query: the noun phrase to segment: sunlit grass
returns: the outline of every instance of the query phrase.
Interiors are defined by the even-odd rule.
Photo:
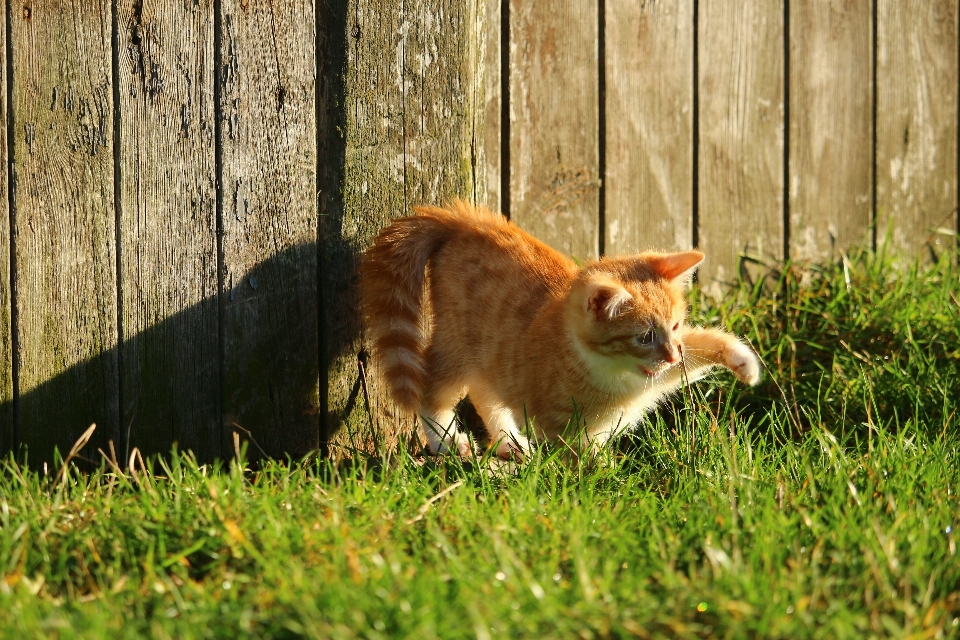
[[[764,287],[745,284],[720,304],[694,297],[693,316],[706,324],[720,322],[749,337],[771,369],[759,387],[746,390],[725,373],[694,387],[691,401],[682,397],[592,463],[576,463],[561,450],[543,451],[521,467],[494,467],[483,460],[425,459],[402,448],[381,458],[264,464],[260,469],[198,467],[187,454],[147,462],[148,471],[69,471],[60,480],[5,463],[0,476],[0,635],[19,638],[366,637],[454,638],[689,637],[960,637],[960,561],[956,554],[960,452],[956,410],[960,396],[960,280],[954,260],[898,272],[884,259],[864,253],[836,266],[785,269]]]

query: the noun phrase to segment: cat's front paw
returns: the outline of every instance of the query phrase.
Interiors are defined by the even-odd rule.
[[[726,356],[726,366],[743,382],[751,386],[756,384],[760,378],[760,363],[758,358],[752,348],[747,345],[737,342],[729,347]]]

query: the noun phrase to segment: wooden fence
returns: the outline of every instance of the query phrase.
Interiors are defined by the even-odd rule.
[[[905,256],[955,240],[958,160],[958,6],[944,0],[876,0],[759,2],[675,0],[323,0],[24,0],[7,2],[1,39],[0,146],[7,170],[0,175],[0,445],[40,463],[96,421],[95,447],[164,452],[174,441],[206,460],[232,452],[231,432],[241,427],[267,455],[295,454],[397,432],[408,423],[386,403],[365,360],[356,312],[354,269],[358,254],[378,229],[419,202],[434,203],[456,196],[489,204],[562,251],[580,257],[699,245],[708,255],[700,283],[716,293],[736,277],[743,259],[829,259],[845,248],[889,237]]]

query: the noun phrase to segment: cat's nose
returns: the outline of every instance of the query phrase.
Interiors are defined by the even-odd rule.
[[[671,365],[676,364],[680,360],[678,352],[672,349],[665,352],[663,359],[665,362]]]

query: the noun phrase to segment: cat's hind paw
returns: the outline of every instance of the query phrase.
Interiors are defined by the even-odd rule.
[[[530,444],[528,439],[524,436],[520,434],[503,434],[496,446],[496,453],[498,457],[505,460],[520,461],[524,459],[528,456],[530,449]]]
[[[760,363],[758,357],[750,346],[737,342],[729,347],[725,364],[741,381],[751,386],[757,384],[760,379]]]
[[[437,448],[433,453],[438,454],[453,454],[463,458],[471,457],[474,453],[469,437],[466,433],[456,431],[445,436]]]
[[[468,434],[458,430],[452,412],[443,412],[438,415],[431,412],[421,411],[421,430],[427,441],[429,452],[434,455],[453,454],[463,457],[470,457],[474,453],[472,444]]]

